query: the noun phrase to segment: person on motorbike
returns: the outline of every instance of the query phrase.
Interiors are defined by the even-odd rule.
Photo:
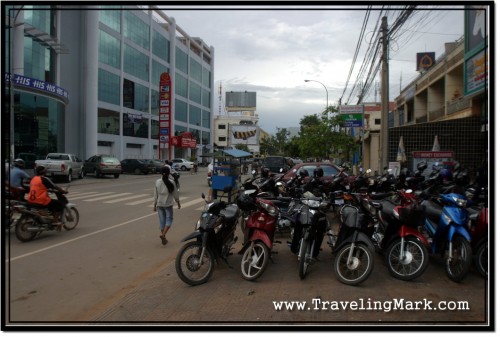
[[[9,171],[9,181],[8,181],[11,192],[16,199],[23,200],[25,195],[26,191],[23,185],[24,179],[29,180],[30,176],[24,171],[25,163],[23,159],[18,158],[14,160],[13,164],[13,168]]]
[[[47,168],[41,165],[36,167],[36,176],[31,179],[30,184],[30,189],[27,200],[28,200],[28,203],[45,206],[53,215],[55,224],[58,225],[62,225],[61,221],[60,216],[65,206],[60,200],[52,199],[48,194],[49,189],[58,191],[63,194],[69,193],[68,192],[55,184],[46,176],[47,172]]]

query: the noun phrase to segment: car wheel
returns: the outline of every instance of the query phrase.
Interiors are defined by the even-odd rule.
[[[186,171],[187,170],[186,166],[182,165],[184,166],[181,166],[181,171]]]

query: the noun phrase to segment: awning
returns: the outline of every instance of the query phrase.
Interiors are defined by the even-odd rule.
[[[225,150],[221,151],[228,155],[237,158],[250,157],[253,155],[250,153],[242,150],[236,149],[232,149],[230,150]]]

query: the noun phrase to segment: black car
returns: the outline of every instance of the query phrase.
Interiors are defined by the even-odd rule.
[[[266,168],[270,169],[271,172],[276,173],[285,173],[291,168],[289,164],[288,163],[286,158],[282,156],[268,156],[263,160],[262,164],[262,168]]]
[[[122,173],[147,174],[156,172],[156,169],[154,165],[151,161],[138,159],[125,159],[120,162],[121,163]]]

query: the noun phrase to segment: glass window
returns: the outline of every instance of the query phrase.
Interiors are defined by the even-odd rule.
[[[189,99],[197,103],[200,103],[201,105],[201,86],[191,81],[190,82]]]
[[[115,8],[119,8],[119,6],[101,6],[101,9],[99,13],[99,18],[100,22],[101,22],[117,32],[121,32],[120,25],[121,27],[121,11],[118,9],[113,9]]]
[[[153,39],[152,48],[153,54],[157,56],[163,60],[167,62],[171,61],[170,60],[169,56],[170,44],[166,37],[165,37],[158,32],[154,30],[153,31]]]
[[[188,129],[184,126],[178,125],[176,123],[175,128],[175,135],[178,135],[182,133],[182,132],[186,132],[187,130]]]
[[[184,77],[178,73],[176,73],[175,84],[175,94],[183,97],[188,98],[188,80]]]
[[[167,66],[160,63],[154,60],[152,60],[152,75],[151,83],[154,85],[158,85],[159,87],[160,78],[161,74],[165,72],[167,73],[169,72],[169,68]]]
[[[175,101],[175,112],[174,110],[175,116],[175,120],[188,123],[188,110],[187,112],[188,107],[187,103],[177,99]]]
[[[211,120],[210,115],[210,111],[202,110],[202,127],[206,128],[210,128],[210,122]],[[225,126],[223,123],[224,128],[225,130]],[[219,126],[220,128],[220,125]]]
[[[98,108],[98,132],[108,134],[119,135],[120,129],[120,116],[119,112],[101,108]]]
[[[149,89],[144,86],[124,78],[123,85],[123,103],[124,107],[145,112],[149,112]]]
[[[188,55],[180,49],[177,46],[176,48],[176,66],[177,70],[179,70],[185,73],[186,74],[188,74]]]
[[[210,144],[210,132],[202,131],[202,144],[205,145]]]
[[[99,56],[99,61],[105,64],[109,65],[118,69],[120,69],[120,55],[121,57],[120,41],[116,38],[112,36],[101,30],[100,33]]]
[[[125,44],[124,51],[124,71],[136,77],[145,81],[149,82],[149,57],[129,45]]]
[[[210,88],[211,86],[211,73],[209,69],[203,68],[202,72],[203,74],[203,79],[202,84],[206,87]]]
[[[155,120],[151,120],[151,139],[158,139],[159,137],[159,122]]]
[[[190,105],[189,108],[189,124],[194,125],[198,125],[198,127],[201,123],[201,109],[197,107]]]
[[[24,37],[24,76],[30,77],[46,81],[51,83],[55,82],[52,77],[53,72],[51,72],[51,57],[52,55],[51,50],[41,44],[30,37]]]
[[[98,100],[101,101],[117,105],[120,105],[120,78],[119,76],[99,68],[98,77]]]
[[[202,81],[202,67],[200,63],[199,63],[195,60],[191,58],[190,61],[190,76],[191,78],[196,80],[201,83]]]
[[[205,107],[210,108],[211,101],[210,98],[210,91],[203,89],[202,90],[202,102],[201,104]]]
[[[31,25],[48,34],[52,33],[51,32],[52,14],[52,10],[47,10],[47,6],[25,6],[24,11],[24,19],[25,23]]]
[[[149,50],[149,25],[143,21],[135,15],[130,11],[126,11],[125,15],[124,36],[134,42],[138,45],[147,50]]]
[[[148,119],[143,117],[139,115],[128,113],[123,113],[123,135],[126,136],[136,137],[143,138],[147,138],[149,129],[148,124]]]
[[[156,90],[151,89],[151,114],[158,116],[159,114],[159,92]]]

